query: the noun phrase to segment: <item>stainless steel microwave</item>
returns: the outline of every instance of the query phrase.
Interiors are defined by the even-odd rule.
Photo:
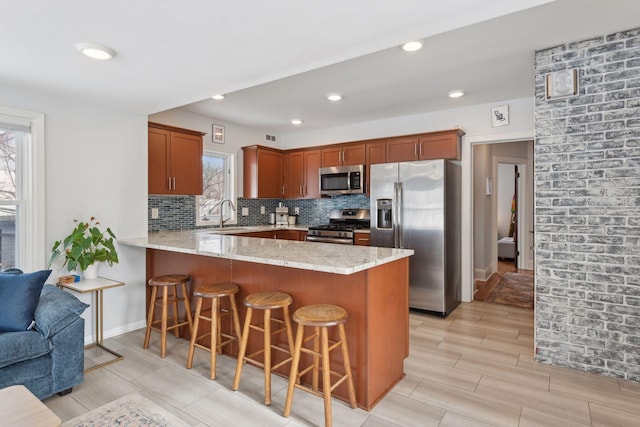
[[[320,193],[323,195],[350,194],[360,194],[364,193],[364,165],[355,165],[351,166],[339,166],[320,168],[319,171]]]

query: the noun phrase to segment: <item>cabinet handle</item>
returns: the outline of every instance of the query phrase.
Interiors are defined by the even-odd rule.
[[[280,194],[285,195],[285,186],[282,186],[282,193]]]
[[[422,146],[423,145],[419,144],[419,157],[422,157]]]
[[[300,185],[299,192],[300,195],[303,195],[303,185]]]
[[[168,177],[168,189],[171,190],[171,177]]]
[[[176,188],[176,178],[174,177],[172,177],[172,180],[173,190],[177,189]]]
[[[414,144],[414,156],[417,156],[417,144]]]
[[[306,190],[307,186],[305,184],[303,187],[303,193],[302,193],[303,195],[307,194]]]

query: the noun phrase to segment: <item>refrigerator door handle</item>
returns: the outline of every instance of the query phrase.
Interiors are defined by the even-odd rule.
[[[394,185],[395,196],[394,194],[395,201],[394,224],[394,246],[397,248],[403,248],[402,233],[402,211],[403,207],[402,190],[402,183],[397,181]]]

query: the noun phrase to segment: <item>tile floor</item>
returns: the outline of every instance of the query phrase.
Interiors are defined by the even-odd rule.
[[[333,400],[333,420],[335,426],[381,427],[386,426],[563,426],[640,426],[640,384],[533,363],[533,311],[480,302],[462,303],[447,319],[410,313],[410,356],[405,362],[406,377],[370,412],[359,409],[352,410],[344,402]],[[145,331],[139,330],[107,340],[109,346],[125,355],[124,360],[87,373],[84,382],[65,397],[55,396],[45,400],[45,404],[65,421],[130,393],[138,392],[174,413],[193,426],[297,426],[324,425],[322,399],[300,391],[295,393],[291,418],[281,417],[286,391],[286,381],[275,375],[273,379],[273,404],[269,407],[262,405],[262,371],[248,365],[244,368],[239,392],[231,391],[235,364],[234,359],[224,356],[218,358],[217,381],[209,380],[208,354],[198,349],[191,371],[184,368],[189,343],[169,337],[166,359],[159,358],[157,333],[153,335],[151,348],[145,352],[142,347]],[[87,353],[87,364],[101,362],[98,349]]]

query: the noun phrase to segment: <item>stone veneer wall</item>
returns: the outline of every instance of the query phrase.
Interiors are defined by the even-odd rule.
[[[538,51],[535,55],[535,184],[536,206],[535,218],[536,262],[536,360],[543,362],[640,382],[640,28]],[[579,95],[550,101],[545,98],[545,75],[551,71],[579,68]]]

